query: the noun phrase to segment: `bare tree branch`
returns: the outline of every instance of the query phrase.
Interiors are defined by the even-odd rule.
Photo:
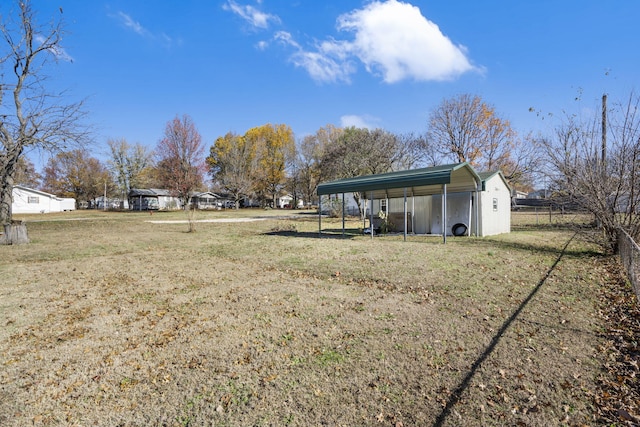
[[[54,152],[87,143],[90,135],[89,128],[80,122],[85,118],[84,101],[76,102],[66,102],[66,92],[56,93],[48,90],[46,86],[46,70],[50,60],[57,61],[63,51],[61,44],[63,33],[63,25],[61,21],[55,21],[47,26],[39,26],[29,0],[16,1],[17,12],[15,17],[7,16],[0,25],[0,33],[4,42],[0,49],[0,75],[0,164],[0,223],[5,224],[12,221],[11,199],[16,169],[18,162],[26,152],[36,149]]]

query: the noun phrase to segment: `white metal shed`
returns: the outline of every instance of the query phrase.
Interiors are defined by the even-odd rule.
[[[408,232],[419,234],[440,234],[446,242],[446,235],[467,235],[486,236],[510,231],[510,190],[504,176],[499,172],[478,174],[468,162],[344,179],[320,184],[318,188],[318,193],[322,204],[322,196],[341,195],[344,203],[346,193],[359,192],[367,201],[366,209],[371,225],[374,221],[374,213],[384,211],[389,215],[393,215],[402,223],[399,228],[406,236]],[[322,234],[321,214],[319,220],[319,230]]]

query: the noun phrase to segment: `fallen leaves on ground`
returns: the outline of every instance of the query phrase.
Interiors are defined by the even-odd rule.
[[[640,307],[638,303],[638,299],[630,285],[625,278],[620,266],[612,262],[611,269],[620,273],[611,275],[611,279],[603,285],[601,314],[609,327],[605,333],[607,341],[599,350],[603,353],[604,363],[603,367],[604,371],[599,380],[600,389],[596,391],[594,398],[599,418],[605,423],[620,423],[620,425],[640,426],[640,347],[639,343],[640,333]]]

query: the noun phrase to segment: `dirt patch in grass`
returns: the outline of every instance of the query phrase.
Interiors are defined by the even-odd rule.
[[[0,425],[298,425],[521,425],[532,426],[597,424],[594,393],[603,375],[602,347],[605,322],[599,314],[598,290],[608,265],[592,248],[561,228],[528,229],[488,239],[452,238],[443,246],[438,239],[413,236],[405,243],[400,235],[371,238],[359,235],[318,237],[316,218],[283,219],[270,218],[257,222],[202,222],[195,233],[187,233],[185,224],[151,224],[148,215],[109,213],[85,221],[46,221],[29,223],[30,245],[0,248]],[[179,214],[153,215],[168,220],[180,220]],[[216,213],[206,213],[199,219],[217,219]],[[347,225],[357,230],[357,220]]]

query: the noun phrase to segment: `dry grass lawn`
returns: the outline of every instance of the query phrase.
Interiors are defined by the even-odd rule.
[[[599,354],[604,326],[598,312],[598,289],[607,279],[607,260],[563,227],[525,226],[535,220],[515,217],[513,233],[489,238],[450,238],[445,246],[438,237],[412,236],[404,243],[401,235],[371,238],[358,233],[359,221],[349,221],[347,237],[340,236],[341,221],[323,219],[324,237],[319,239],[317,216],[300,214],[286,219],[271,216],[282,211],[198,212],[196,220],[261,216],[258,222],[199,222],[196,233],[187,233],[186,223],[148,222],[186,219],[183,213],[80,212],[26,217],[31,245],[0,247],[0,426],[311,426],[390,426],[595,425],[593,397],[602,364]]]

